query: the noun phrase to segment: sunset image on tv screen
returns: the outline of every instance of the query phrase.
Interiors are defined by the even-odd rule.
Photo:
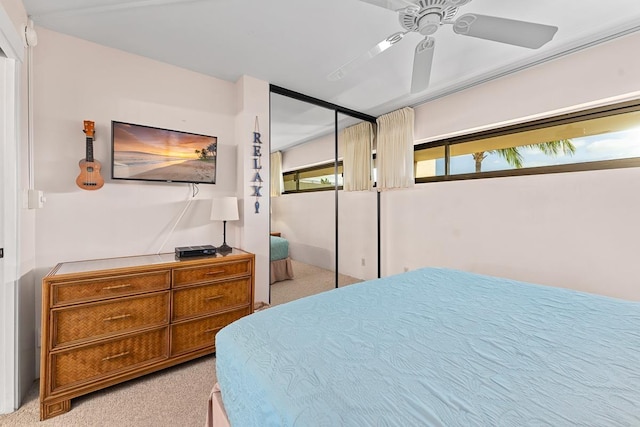
[[[217,137],[201,135],[118,122],[113,121],[112,125],[113,153],[113,168],[112,175],[114,179],[127,179],[203,183],[215,183],[217,152]]]

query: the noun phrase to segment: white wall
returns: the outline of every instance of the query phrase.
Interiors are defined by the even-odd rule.
[[[289,194],[278,197],[271,198],[271,230],[281,233],[289,242],[289,248],[292,259],[326,269],[335,271],[335,194],[332,190],[301,194]],[[335,159],[335,138],[334,134],[323,136],[288,149],[282,152],[282,168],[283,172],[330,162]]]
[[[159,251],[170,252],[177,246],[222,243],[222,223],[209,221],[210,198],[220,196],[244,196],[244,184],[236,181],[241,174],[238,143],[249,143],[250,136],[238,135],[238,123],[246,113],[238,99],[252,99],[251,113],[268,111],[268,83],[252,80],[252,85],[224,81],[37,27],[39,43],[34,53],[35,83],[35,186],[46,193],[46,205],[36,212],[36,279],[38,283],[44,274],[58,262],[76,260],[155,253]],[[194,198],[188,184],[115,181],[110,179],[110,120],[115,120],[218,136],[218,167],[215,185],[199,184],[199,192]],[[79,172],[78,161],[85,157],[85,136],[83,132],[83,120],[95,120],[94,157],[103,164],[102,175],[107,183],[98,191],[82,191],[74,183]],[[268,220],[249,225],[254,234],[262,233],[264,242],[249,242],[242,238],[243,221],[229,222],[227,226],[227,241],[230,245],[257,252],[268,252]],[[269,292],[267,274],[263,272],[256,279],[256,296]],[[173,232],[169,233],[188,201],[193,198],[193,202]],[[257,253],[257,260],[266,255]]]
[[[282,168],[283,172],[330,162],[333,162],[335,155],[335,135],[332,133],[290,148],[282,152]],[[342,154],[338,152],[338,158]]]
[[[290,194],[285,194],[279,197],[271,198],[272,208],[271,230],[279,232],[289,241],[290,255],[292,259],[330,270],[335,270],[335,191],[321,191],[317,192]]]
[[[289,241],[291,257],[295,260],[335,271],[335,204],[335,191],[323,191],[303,194],[289,194],[279,197],[271,198],[272,208],[271,229],[282,233]],[[362,279],[369,279],[377,277],[377,246],[375,238],[377,232],[376,211],[376,192],[340,192],[338,201],[338,215],[339,239],[338,244],[339,262],[338,269],[339,273]],[[333,161],[335,157],[335,134],[330,134],[291,148],[282,153],[283,171],[293,170]],[[339,149],[338,158],[342,157]]]
[[[377,278],[378,267],[377,252],[377,194],[373,191],[366,191],[348,192],[340,191],[338,203],[338,219],[339,235],[338,244],[339,262],[338,273],[365,280]]]
[[[445,266],[561,287],[565,287],[619,297],[640,300],[638,252],[640,248],[640,229],[637,225],[640,209],[640,168],[421,184],[409,190],[382,193],[383,249],[383,275],[401,272],[404,267]],[[443,135],[466,133],[472,129],[495,127],[498,123],[517,122],[530,118],[640,96],[640,57],[635,53],[640,42],[640,34],[634,34],[423,105],[416,108],[416,138],[420,140],[436,139]]]
[[[640,217],[640,168],[420,184],[409,190],[390,191],[381,193],[382,248],[382,276],[425,266],[443,266],[631,299],[640,300],[638,252],[640,248],[640,232],[636,218]],[[634,53],[640,44],[640,34],[633,34],[416,107],[415,143],[477,131],[640,97],[640,57]],[[333,225],[333,192],[300,195],[296,194],[273,199],[273,228],[292,240],[292,255],[296,255],[297,242],[307,241],[326,250],[333,247],[333,237],[325,236]],[[340,211],[340,271],[359,277],[356,267],[366,249],[375,247],[375,233],[363,232],[373,226],[362,226],[363,219],[375,218],[374,204],[369,196],[343,193]],[[287,168],[316,162],[317,148],[310,154],[301,147]],[[342,261],[352,251],[352,259]]]
[[[640,33],[635,33],[525,70],[422,105],[415,108],[415,142],[437,139],[454,134],[462,134],[564,113],[613,102],[617,99],[633,97],[635,92],[640,91],[640,59],[635,53],[640,42]],[[640,92],[634,96],[640,97]]]
[[[30,165],[29,134],[28,116],[29,112],[29,68],[32,68],[32,55],[34,47],[31,52],[27,51],[22,72],[22,100],[20,114],[21,120],[20,173],[20,184],[22,203],[20,214],[20,293],[18,301],[18,309],[19,317],[18,321],[19,333],[18,353],[20,360],[20,396],[24,397],[29,390],[39,368],[39,363],[35,312],[40,310],[39,300],[40,284],[35,278],[36,262],[36,242],[35,238],[36,226],[36,210],[28,208],[28,189],[33,186],[33,171]]]
[[[46,270],[59,262],[104,257],[156,253],[192,194],[187,184],[114,181],[110,179],[110,120],[116,120],[210,135],[218,136],[218,167],[216,185],[201,185],[193,203],[162,249],[168,253],[176,246],[200,244],[219,244],[222,237],[222,225],[209,220],[210,198],[215,195],[236,195],[236,140],[235,136],[236,88],[234,84],[44,29],[38,27],[39,43],[34,54],[35,82],[35,169],[36,187],[45,192],[47,201],[44,208],[37,212],[37,265]],[[95,120],[94,157],[103,164],[102,174],[107,183],[99,191],[85,191],[76,186],[75,179],[79,173],[78,161],[85,157],[85,136],[83,132],[83,120]],[[231,245],[237,242],[235,225],[228,223],[228,240]]]
[[[637,279],[640,269],[636,260],[640,244],[640,231],[637,226],[640,204],[631,195],[640,191],[640,169],[621,169],[592,172],[583,172],[424,184],[410,190],[384,193],[382,202],[384,275],[388,275],[423,266],[442,266],[615,296],[640,299]]]
[[[269,199],[270,189],[269,172],[270,168],[269,143],[269,85],[265,82],[244,75],[238,82],[238,113],[236,121],[236,130],[238,145],[238,170],[237,179],[241,201],[241,221],[240,246],[256,255],[256,277],[255,300],[262,302],[269,302]],[[258,152],[254,151],[254,132],[260,133],[259,139],[262,143],[259,150],[259,164],[262,168],[259,173],[264,182],[254,181],[256,172],[254,161]],[[254,185],[263,187],[256,193],[253,188]],[[256,202],[260,203],[256,210]],[[252,196],[259,193],[260,197]]]
[[[271,230],[280,232],[289,242],[291,259],[335,271],[335,191],[321,191],[308,193],[286,194],[272,199],[272,213]],[[339,235],[338,246],[339,260],[338,273],[365,280],[377,277],[377,246],[375,242],[377,230],[376,211],[376,193],[367,191],[357,192],[346,192],[340,191],[338,201],[338,231]]]

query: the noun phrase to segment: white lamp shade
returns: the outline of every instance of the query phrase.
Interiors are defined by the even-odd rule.
[[[212,202],[210,219],[216,221],[230,221],[239,219],[237,197],[223,197],[221,198],[214,198]]]

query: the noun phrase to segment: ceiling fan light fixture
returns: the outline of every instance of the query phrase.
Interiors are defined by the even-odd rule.
[[[437,31],[441,24],[442,16],[437,10],[430,10],[420,17],[418,21],[418,32],[423,35],[426,36],[434,34]]]

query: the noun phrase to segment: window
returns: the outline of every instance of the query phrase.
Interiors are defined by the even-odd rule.
[[[423,178],[441,176],[445,176],[445,146],[441,145],[414,151],[414,162],[415,166],[414,175],[416,179]]]
[[[334,190],[336,183],[335,166],[334,161],[320,165],[303,169],[296,170],[283,173],[284,185],[284,193],[311,191]],[[342,167],[342,161],[338,161],[338,186],[340,190],[343,184]]]
[[[640,166],[640,104],[629,103],[573,114],[452,139],[417,145],[415,151],[416,182],[422,182],[457,179],[558,172]]]
[[[414,149],[414,168],[416,183],[438,181],[590,170],[631,167],[640,167],[640,103],[636,101],[561,116],[485,132],[417,145]],[[330,190],[335,188],[334,162],[284,173],[285,192]],[[338,187],[342,188],[342,162],[339,162]]]

